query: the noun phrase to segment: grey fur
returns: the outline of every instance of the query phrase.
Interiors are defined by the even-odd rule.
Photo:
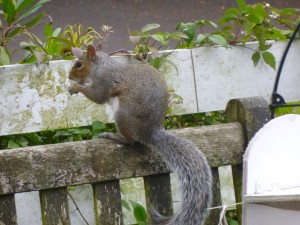
[[[207,214],[207,209],[210,205],[211,201],[211,191],[212,181],[210,168],[205,158],[199,149],[192,143],[184,139],[176,137],[164,130],[163,125],[164,119],[168,105],[168,89],[165,81],[157,70],[146,64],[136,64],[126,65],[117,62],[101,51],[98,55],[83,55],[81,60],[91,66],[90,71],[83,80],[79,80],[76,76],[76,66],[73,67],[70,73],[69,78],[79,82],[69,89],[70,93],[82,92],[91,100],[99,104],[107,103],[111,97],[117,97],[119,100],[119,107],[114,116],[120,135],[106,133],[101,137],[112,139],[121,143],[130,142],[139,142],[154,147],[159,152],[170,167],[177,175],[181,185],[182,197],[182,204],[178,212],[173,216],[169,218],[164,217],[154,212],[153,215],[155,225],[201,225]],[[92,84],[86,85],[83,81],[90,80]]]

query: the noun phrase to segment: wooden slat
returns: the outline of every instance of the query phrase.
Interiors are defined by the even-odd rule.
[[[212,203],[211,207],[221,206],[222,204],[221,195],[221,191],[219,175],[218,168],[212,168],[213,183],[212,188],[212,192],[213,196]],[[204,225],[207,225],[218,224],[219,220],[219,216],[221,211],[221,209],[210,209],[209,212],[207,219],[205,221]]]
[[[108,140],[99,139],[95,140],[30,147],[12,150],[4,150],[0,151],[0,175],[0,194],[7,194],[17,192],[46,189],[86,183],[90,183],[140,176],[145,176],[171,172],[161,158],[161,157],[155,150],[151,150],[141,145],[119,147],[114,143]],[[237,164],[242,163],[243,148],[244,144],[241,126],[237,123],[231,123],[204,127],[190,128],[173,131],[176,135],[184,137],[192,141],[203,151],[212,167],[217,167],[222,165]]]
[[[6,195],[0,196],[0,224],[3,225],[17,225],[16,211],[14,195],[12,194],[10,195]]]
[[[169,216],[173,215],[173,208],[172,195],[170,178],[170,174],[162,174],[158,175],[148,176],[144,177],[144,182],[146,198],[147,207],[148,211],[148,215],[152,216],[151,215],[151,210],[155,210],[164,216]]]
[[[121,202],[121,197],[119,181],[117,180],[113,180],[115,181],[111,181],[100,183],[98,183],[93,185],[94,195],[95,206],[96,220],[97,224],[104,225],[123,225],[123,220]]]
[[[42,217],[43,225],[59,225],[57,224],[66,225],[70,225],[69,211],[68,204],[67,192],[67,188],[61,188],[57,189],[51,189],[43,191],[40,192],[41,205],[42,213]]]
[[[232,168],[233,186],[234,184],[235,199],[236,203],[239,203],[243,201],[243,194],[242,196],[243,191],[242,187],[243,185],[242,181],[243,177],[243,165],[241,164],[237,164],[239,165],[233,165]],[[236,206],[237,212],[237,219],[239,224],[242,224],[242,205],[240,204]]]

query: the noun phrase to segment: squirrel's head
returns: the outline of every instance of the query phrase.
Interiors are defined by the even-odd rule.
[[[96,50],[93,46],[89,45],[86,53],[83,53],[83,50],[79,48],[72,48],[72,51],[73,55],[77,57],[78,59],[73,66],[69,74],[68,78],[82,84],[89,84],[91,80],[89,76],[91,71],[90,71],[93,65],[98,59],[96,54]]]

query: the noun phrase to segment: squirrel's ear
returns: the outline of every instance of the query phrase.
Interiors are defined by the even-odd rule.
[[[101,43],[99,42],[96,47],[96,51],[102,51],[103,47]]]
[[[75,57],[80,58],[83,54],[83,50],[80,48],[74,48],[72,47],[71,49],[72,53]]]
[[[87,53],[88,57],[92,60],[95,55],[96,57],[96,52],[95,48],[91,45],[88,45],[87,49]]]

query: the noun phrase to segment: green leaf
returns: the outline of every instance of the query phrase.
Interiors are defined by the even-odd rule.
[[[7,38],[11,38],[16,35],[19,35],[20,34],[22,29],[24,29],[22,27],[18,27],[20,28],[12,29],[8,32],[7,33],[6,37],[7,35]]]
[[[224,14],[221,18],[219,23],[221,24],[225,24],[229,22],[230,21],[235,20],[232,22],[236,23],[236,20],[239,18],[240,12],[237,8],[231,8],[227,9],[224,13]]]
[[[26,27],[31,27],[37,24],[40,20],[45,14],[44,12],[41,13],[37,15],[39,16],[37,16],[32,20],[24,25]]]
[[[45,23],[44,29],[44,33],[45,37],[49,37],[52,36],[53,30],[52,23],[47,23],[46,25]]]
[[[159,69],[161,65],[162,59],[163,58],[149,56],[148,60],[149,60],[150,65],[157,69]]]
[[[271,35],[272,39],[279,39],[281,41],[285,41],[287,38],[283,31],[274,27],[273,26],[272,31],[273,34]]]
[[[262,52],[262,56],[265,62],[266,63],[275,70],[276,70],[276,63],[274,55],[272,53],[265,51],[267,52]]]
[[[258,66],[257,65],[260,59],[260,53],[259,52],[255,52],[254,54],[253,52],[252,59],[254,66]]]
[[[11,60],[7,50],[2,46],[0,46],[0,66],[5,65],[11,64]]]
[[[29,134],[25,134],[25,138],[27,139],[31,146],[32,145],[39,145],[44,144],[42,138],[36,133],[27,133]]]
[[[59,26],[58,28],[57,28],[53,31],[53,35],[54,37],[58,37],[59,33],[60,35],[61,29]]]
[[[214,27],[212,28],[217,28],[218,27],[217,24],[209,20],[197,20],[195,23],[199,26],[208,25]]]
[[[271,48],[272,46],[272,44],[269,44],[264,42],[260,42],[259,45],[259,51],[265,51]]]
[[[199,34],[197,37],[196,41],[199,43],[203,41],[207,36],[203,34]]]
[[[15,140],[15,142],[21,146],[21,147],[25,147],[28,146],[28,141],[25,137],[21,136],[18,136]]]
[[[214,43],[222,46],[223,47],[227,47],[228,45],[228,44],[224,37],[220,36],[222,35],[213,34],[213,35],[208,36],[208,39]]]
[[[243,10],[246,6],[246,4],[244,0],[236,0],[237,3],[240,10]]]
[[[281,10],[280,9],[280,14],[283,15],[290,15],[288,14],[296,15],[297,14],[297,10],[294,8],[285,8]]]
[[[142,205],[136,202],[132,201],[130,201],[133,207],[134,215],[134,216],[136,220],[139,225],[142,224],[146,224],[148,219],[146,210],[145,209]]]
[[[94,131],[98,131],[102,130],[106,128],[106,126],[103,122],[99,121],[96,121],[92,122],[92,130]]]
[[[254,14],[249,14],[251,15],[247,16],[247,20],[251,23],[256,24],[261,24],[263,22],[263,18],[259,16]]]
[[[300,114],[300,107],[298,106],[299,107],[295,106],[297,107],[283,107],[275,108],[275,113],[276,117],[281,116],[287,114]],[[300,104],[300,102],[298,101],[294,102],[287,102],[287,104],[285,105],[289,105]]]
[[[64,137],[69,136],[72,134],[68,131],[63,130],[59,131],[56,131],[54,137],[66,136]]]
[[[160,25],[158,24],[152,23],[154,24],[148,24],[144,26],[141,30],[141,33],[144,33],[149,31],[152,30],[156,29],[160,27]]]
[[[164,35],[157,34],[154,34],[150,36],[155,40],[158,41],[162,44],[165,45],[166,41],[165,40]]]
[[[41,0],[31,8],[25,13],[20,16],[15,22],[16,23],[20,23],[20,22],[33,14],[42,7],[45,3],[49,2],[49,0]]]
[[[128,201],[122,200],[121,199],[121,203],[122,207],[126,208],[128,211],[131,211],[131,209],[128,203]]]
[[[31,5],[36,1],[34,0],[25,0],[21,1],[17,1],[16,11],[19,12],[20,12]]]
[[[197,25],[194,23],[181,23],[177,25],[177,29],[178,29],[188,36],[189,41],[192,41],[194,39],[196,32]]]
[[[17,143],[16,143],[14,139],[10,139],[8,142],[7,148],[10,149],[11,149],[22,147]]]
[[[264,5],[260,3],[256,4],[255,3],[254,9],[253,7],[252,13],[260,17],[264,18],[268,18],[269,16],[267,11],[266,10]]]
[[[16,13],[15,6],[13,3],[13,1],[9,0],[2,0],[3,11],[5,16],[5,18],[8,24],[10,25],[13,21],[15,17]]]
[[[178,39],[182,39],[180,38],[184,39],[188,39],[188,36],[182,32],[178,32],[180,31],[176,32],[175,32],[169,35],[169,38]]]
[[[236,8],[230,8],[226,10],[224,14],[224,16],[228,17],[234,19],[232,18],[237,18],[238,15],[240,15],[240,11]]]

